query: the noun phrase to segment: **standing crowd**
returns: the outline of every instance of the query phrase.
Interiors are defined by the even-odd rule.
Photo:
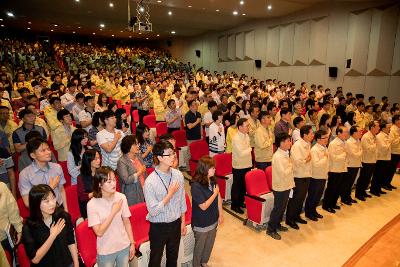
[[[150,223],[149,237],[151,250],[149,266],[160,266],[165,246],[168,266],[176,266],[181,236],[186,234],[185,216],[186,207],[183,170],[189,167],[190,152],[178,160],[174,132],[184,130],[188,144],[200,140],[208,140],[209,154],[198,161],[191,181],[192,211],[192,227],[195,239],[193,266],[207,266],[216,236],[217,226],[223,222],[222,201],[215,178],[215,163],[213,156],[223,153],[232,153],[232,171],[233,177],[231,210],[244,214],[245,175],[254,168],[265,169],[272,166],[272,187],[274,203],[266,233],[274,239],[281,239],[280,232],[289,230],[281,224],[285,213],[286,225],[294,229],[308,222],[300,216],[304,209],[306,218],[315,222],[324,217],[316,210],[322,198],[322,209],[332,214],[340,210],[339,200],[346,205],[352,205],[373,195],[378,197],[393,190],[392,180],[400,160],[400,120],[398,103],[390,104],[387,97],[382,97],[379,104],[373,95],[366,100],[363,94],[345,93],[340,86],[334,92],[320,85],[297,84],[270,79],[262,80],[234,73],[206,71],[193,65],[176,62],[164,52],[141,48],[123,48],[109,49],[80,45],[56,44],[51,52],[41,51],[39,45],[24,45],[7,41],[8,52],[33,46],[37,54],[54,55],[54,63],[42,65],[22,64],[24,58],[18,58],[18,65],[2,65],[0,76],[0,211],[0,235],[3,249],[13,255],[12,245],[6,234],[6,228],[12,225],[17,233],[16,243],[22,243],[33,266],[79,266],[78,252],[74,237],[74,224],[69,213],[65,188],[76,184],[80,213],[97,236],[97,266],[125,266],[135,255],[135,243],[130,222],[129,206],[145,202],[148,210],[147,219]],[[156,139],[152,130],[143,119],[153,113],[157,122],[166,124],[166,133]],[[30,214],[23,224],[16,199],[29,210]],[[6,64],[12,56],[3,52],[1,59]],[[354,199],[351,190],[355,186]],[[133,116],[138,114],[137,123]]]

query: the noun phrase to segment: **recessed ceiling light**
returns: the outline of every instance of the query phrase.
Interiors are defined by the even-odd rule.
[[[0,21],[3,21],[2,17],[1,19],[0,17]]]
[[[244,5],[245,2],[243,1],[238,2],[241,4],[239,5]]]
[[[75,2],[80,2],[80,0],[75,0]]]
[[[33,23],[29,21],[28,20],[28,24],[31,25]]]
[[[114,34],[110,35],[113,37],[114,37]]]
[[[158,37],[161,35],[157,34],[157,38]]]
[[[172,11],[168,11],[168,15],[172,15]]]
[[[217,9],[216,8],[216,12],[219,12],[221,10]]]
[[[191,8],[193,6],[189,5],[188,8]]]
[[[272,5],[268,5],[267,8],[269,10],[273,9],[272,8]]]
[[[101,23],[100,26],[102,28],[106,27],[105,26],[105,24]]]
[[[58,24],[55,24],[52,26],[57,27],[58,27]]]
[[[7,12],[7,14],[6,12],[7,16],[12,17],[14,17],[14,14],[11,12]]]
[[[114,5],[111,1],[109,4],[110,9],[111,8],[115,7],[114,6]]]
[[[82,26],[78,26],[78,29],[82,28],[80,27]]]
[[[3,25],[2,23],[1,27],[5,27],[4,23]]]
[[[175,34],[176,32],[175,31],[171,31],[171,34]]]
[[[74,31],[71,33],[75,34],[77,32]]]
[[[95,35],[97,33],[94,32],[91,34]]]
[[[157,3],[161,3],[163,1],[159,0],[157,2]]]
[[[147,40],[149,40],[148,36],[146,39]]]
[[[129,38],[132,38],[132,36],[129,36]]]
[[[55,30],[51,29],[51,33],[52,32]]]
[[[242,16],[246,16],[246,13],[243,13]]]
[[[119,31],[122,33],[123,33],[123,30]]]
[[[238,15],[238,11],[233,11],[233,15]]]
[[[104,29],[99,29],[101,31]]]
[[[142,32],[139,32],[139,35],[142,35]]]
[[[32,28],[29,27],[26,29],[30,30]]]

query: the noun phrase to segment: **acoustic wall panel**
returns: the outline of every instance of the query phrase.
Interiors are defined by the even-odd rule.
[[[315,84],[321,84],[325,85],[326,83],[327,76],[326,71],[326,66],[324,65],[310,65],[312,66],[308,66],[306,81],[308,81]],[[311,86],[311,84],[308,84],[308,86]]]
[[[235,60],[236,56],[236,42],[235,38],[237,36],[234,34],[230,35],[228,35],[228,51],[227,56],[228,60]]]
[[[310,39],[310,21],[308,20],[309,21],[304,21],[295,23],[294,30],[294,37],[293,60],[293,65],[298,66],[304,66],[308,65],[309,61]]]
[[[292,72],[292,77],[291,81],[295,83],[296,85],[296,87],[300,87],[301,82],[307,81],[308,80],[307,75],[308,77],[307,72],[308,66],[295,66],[297,67],[292,67],[293,71]]]
[[[367,66],[367,75],[374,76],[382,76],[390,74],[392,65],[395,41],[395,37],[397,25],[398,7],[391,7],[383,10],[377,9],[372,9],[372,21],[371,26],[369,48]]]
[[[282,66],[289,66],[293,64],[293,57],[294,27],[294,23],[286,25],[281,25],[280,28],[279,49],[279,65]]]
[[[280,32],[280,28],[281,27],[277,26],[276,27],[272,27],[267,29],[267,55],[266,62],[268,63],[265,65],[271,67],[278,66],[279,62],[279,56]]]
[[[365,89],[364,93],[366,97],[372,95],[376,97],[376,99],[381,99],[382,96],[388,96],[388,89],[390,85],[390,77],[388,76],[377,77],[375,76],[366,76],[365,85]],[[357,90],[361,92],[362,91],[362,87],[360,88],[356,88]],[[393,99],[393,101],[396,99],[390,98],[388,99]]]
[[[250,32],[245,32],[244,52],[244,58],[247,59],[254,59],[255,57],[255,35],[254,31],[248,31]]]
[[[244,32],[240,32],[242,33],[237,33],[236,35],[235,42],[236,40],[235,49],[235,53],[236,59],[243,60],[244,58],[244,47],[245,45]]]
[[[400,17],[399,15],[397,26],[397,30],[395,43],[393,59],[392,65],[391,74],[396,76],[400,76]]]
[[[327,55],[327,50],[329,26],[329,21],[327,17],[320,18],[314,19],[310,21],[310,38],[309,61],[309,65],[321,65],[325,64]]]
[[[218,39],[218,56],[219,60],[225,61],[227,60],[227,56],[228,40],[226,35],[222,36],[221,35]]]
[[[350,76],[356,76],[365,75],[367,70],[367,62],[370,34],[372,11],[371,9],[358,13],[350,13],[349,24],[348,36],[348,40],[346,52],[346,60],[351,59],[351,64],[350,68],[347,68],[345,75]]]

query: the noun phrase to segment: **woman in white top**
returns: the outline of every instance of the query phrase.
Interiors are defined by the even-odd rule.
[[[119,267],[126,267],[135,254],[135,249],[133,235],[129,217],[131,216],[125,195],[116,191],[116,178],[113,170],[109,167],[102,167],[96,170],[96,174],[93,178],[93,198],[87,203],[88,221],[88,226],[92,228],[97,237],[97,265],[100,267],[114,266]]]
[[[99,95],[98,100],[95,106],[95,112],[102,112],[106,110],[107,110],[108,106],[108,99],[106,95],[106,94],[103,93]]]
[[[71,178],[71,184],[73,185],[77,183],[77,178],[80,174],[80,170],[82,157],[84,152],[85,152],[88,141],[88,134],[86,130],[82,129],[76,129],[72,134],[71,138],[71,142],[70,149],[68,152],[67,157],[67,163],[68,173],[70,174]]]
[[[213,112],[212,117],[214,122],[210,125],[209,130],[209,152],[211,157],[215,156],[213,155],[224,153],[225,149],[225,136],[224,127],[222,123],[223,118],[222,113],[222,112],[218,110]]]
[[[251,104],[249,100],[244,100],[242,103],[242,108],[239,113],[239,117],[242,118],[248,118],[246,119],[250,118],[250,114],[249,111]]]

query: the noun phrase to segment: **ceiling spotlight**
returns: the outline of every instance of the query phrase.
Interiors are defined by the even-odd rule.
[[[246,13],[243,13],[242,16],[246,16]]]
[[[144,13],[145,12],[145,8],[141,5],[139,7],[139,12]]]
[[[147,40],[149,40],[148,36],[146,39]]]
[[[105,24],[101,23],[100,26],[100,28],[104,28],[105,26]]]
[[[115,7],[114,6],[114,5],[111,1],[109,4],[110,9],[111,8]]]
[[[120,32],[123,33],[122,29]]]
[[[267,7],[268,10],[271,10],[272,9],[272,5],[270,3]]]
[[[58,27],[58,24],[55,24],[52,26],[57,27]]]
[[[245,2],[243,1],[238,2],[241,4],[239,5],[244,5]]]
[[[189,5],[188,8],[191,8],[193,6]]]
[[[161,3],[163,1],[159,0],[157,2],[157,3]]]
[[[95,35],[97,33],[94,32],[91,34]]]
[[[78,26],[78,29],[82,28],[80,27],[82,26]]]
[[[158,37],[161,35],[157,34],[157,38]]]
[[[71,33],[75,34],[77,32],[74,31]]]
[[[51,29],[51,33],[52,32],[55,30]]]
[[[142,32],[139,32],[139,35],[142,35]]]
[[[113,37],[114,37],[114,34],[110,35]]]
[[[80,0],[75,0],[75,2],[80,2]]]
[[[3,24],[0,25],[1,27],[5,27],[5,25]]]
[[[11,12],[7,12],[7,14],[6,12],[7,16],[12,17],[14,17],[14,14]]]
[[[216,12],[219,12],[221,10],[217,9],[216,8]]]
[[[31,25],[33,23],[29,21],[28,20],[28,24]]]
[[[0,21],[3,21],[2,17],[1,19],[0,17]]]
[[[26,29],[30,30],[32,28],[29,27]]]
[[[132,38],[132,36],[129,36],[129,38]]]
[[[172,15],[172,11],[168,11],[168,15]]]
[[[175,34],[176,32],[175,31],[171,31],[171,34]]]
[[[101,31],[104,29],[99,29]]]
[[[233,11],[233,15],[238,15],[238,11]]]

